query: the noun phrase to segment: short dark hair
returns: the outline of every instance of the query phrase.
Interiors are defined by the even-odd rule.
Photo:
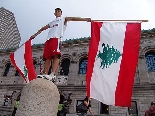
[[[151,106],[154,105],[155,105],[155,101],[153,101],[152,103],[151,101]]]
[[[61,8],[56,8],[55,11],[58,10],[62,12]]]

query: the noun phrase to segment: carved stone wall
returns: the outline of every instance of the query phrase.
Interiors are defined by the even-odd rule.
[[[154,51],[155,53],[155,37],[151,37],[153,38],[145,38],[141,39],[141,41],[139,55],[138,67],[139,73],[140,83],[154,83],[155,85],[155,72],[150,72],[148,71],[145,57],[145,54],[150,51]]]
[[[81,100],[84,98],[86,94],[86,90],[85,86],[86,82],[85,75],[78,74],[79,68],[79,63],[81,58],[86,58],[88,54],[88,46],[89,42],[88,42],[84,44],[78,43],[80,44],[72,44],[74,43],[66,44],[62,48],[62,55],[60,63],[66,58],[70,60],[69,72],[68,76],[64,76],[60,75],[60,67],[58,68],[57,75],[58,79],[59,77],[59,81],[57,84],[59,89],[66,93],[71,92],[73,93],[72,98],[73,102],[71,104],[69,108],[70,113],[75,113],[76,109],[75,107],[76,103],[77,100]],[[155,52],[155,38],[153,37],[151,38],[142,38],[141,41],[139,54],[139,58],[136,71],[135,74],[135,85],[134,87],[132,100],[136,100],[138,105],[138,108],[139,116],[142,116],[147,108],[150,106],[150,102],[154,100],[155,98],[155,91],[154,93],[155,85],[155,72],[148,72],[145,57],[145,53],[149,51],[150,50],[154,50]],[[22,78],[19,76],[13,76],[15,72],[15,70],[12,66],[7,77],[2,76],[4,72],[5,68],[5,64],[9,61],[9,56],[10,52],[0,52],[0,75],[1,75],[0,79],[1,85],[5,84],[20,84],[24,83]],[[40,67],[42,63],[42,66],[44,62],[42,61],[43,45],[39,45],[41,46],[34,46],[33,49],[33,57],[36,62],[36,71],[38,75],[40,72]],[[128,112],[127,108],[124,108],[109,106],[109,108],[111,116],[122,115],[126,114]],[[96,101],[97,100],[92,100],[92,109],[96,115],[99,115],[100,109],[100,102]],[[0,107],[3,103],[3,95],[7,92],[4,92],[9,90],[7,89],[0,89]],[[132,53],[131,56],[132,58]]]

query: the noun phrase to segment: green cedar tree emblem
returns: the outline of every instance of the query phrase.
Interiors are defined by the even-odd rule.
[[[108,44],[106,46],[104,43],[102,44],[103,50],[102,54],[100,50],[97,56],[97,58],[100,58],[102,60],[101,63],[100,67],[102,67],[102,69],[105,68],[109,68],[109,66],[113,63],[117,63],[117,62],[119,58],[122,54],[116,49],[112,46],[111,48]]]
[[[28,71],[25,65],[24,67],[24,77],[28,78],[27,77],[28,75]]]

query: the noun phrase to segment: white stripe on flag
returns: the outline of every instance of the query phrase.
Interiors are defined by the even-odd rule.
[[[17,66],[21,71],[24,75],[23,67],[24,69],[25,61],[24,55],[25,53],[25,43],[24,45],[20,47],[17,51],[14,52],[14,58]]]
[[[120,68],[120,65],[122,57],[119,58],[118,63],[114,63],[108,68],[101,69],[100,64],[101,66],[101,59],[100,59],[96,57],[96,59],[94,63],[94,67],[91,82],[91,87],[90,85],[92,92],[91,90],[90,96],[94,98],[96,98],[100,101],[104,101],[105,104],[114,105],[115,103],[115,92],[117,84],[118,77]],[[102,44],[104,43],[110,45],[111,48],[112,46],[122,52],[123,52],[124,39],[125,35],[126,27],[126,23],[120,23],[122,24],[114,23],[103,23],[101,28],[100,31],[100,40],[98,50],[100,50],[102,53]],[[98,85],[98,88],[94,89],[95,85]],[[93,91],[93,89],[98,90],[100,91]],[[118,40],[117,38],[119,38],[119,42]],[[100,76],[101,74],[102,76],[102,77]],[[104,94],[99,94],[102,93]],[[103,98],[104,96],[104,100]]]

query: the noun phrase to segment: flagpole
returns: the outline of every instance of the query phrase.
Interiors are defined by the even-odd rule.
[[[102,21],[103,22],[111,22],[109,21],[118,22],[148,22],[148,20],[92,20],[90,21],[98,22]]]
[[[148,22],[148,20],[92,20],[90,21],[99,22],[111,22],[109,21],[114,22]],[[27,41],[32,40],[31,38],[29,39],[28,40],[18,47],[19,48],[24,45]],[[16,51],[15,49],[14,53]]]

